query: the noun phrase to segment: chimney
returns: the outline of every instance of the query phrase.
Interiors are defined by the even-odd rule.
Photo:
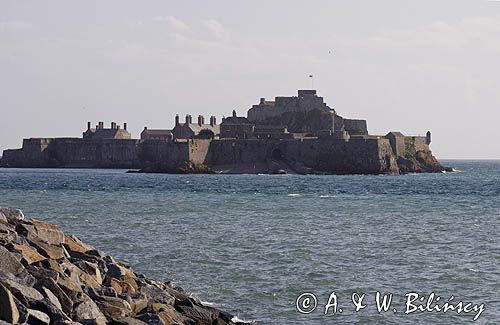
[[[116,125],[118,124],[114,125],[117,127],[115,128],[119,130],[120,129],[120,125]]]
[[[190,116],[191,115],[187,114],[185,119],[185,123],[186,125],[190,124]]]
[[[127,122],[124,122],[123,125],[123,129],[126,130],[127,130]]]
[[[104,122],[100,121],[99,123],[99,127],[100,129],[104,128]]]
[[[91,122],[89,122],[91,121],[87,122],[87,130],[90,130],[91,128]]]
[[[204,124],[204,117],[201,115],[199,115],[198,118],[198,125],[201,126]]]
[[[216,125],[216,118],[215,116],[211,116],[210,119],[210,125],[212,126]]]
[[[235,110],[233,110],[232,113],[232,117],[236,117],[237,115]]]
[[[116,123],[115,122],[111,122],[111,129],[115,129],[116,127]]]
[[[175,116],[175,126],[179,125],[179,116],[177,113]]]
[[[265,104],[265,98],[260,98],[260,104],[263,105]]]
[[[144,130],[147,130],[147,126],[146,127],[145,125]]]

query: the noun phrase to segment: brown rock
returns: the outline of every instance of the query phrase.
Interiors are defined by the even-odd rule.
[[[40,311],[31,309],[28,309],[28,324],[39,324],[37,325],[45,324],[49,325],[50,323],[50,317],[46,314]]]
[[[136,290],[132,285],[125,281],[122,281],[111,278],[110,285],[119,295],[122,294],[136,293]],[[137,288],[137,283],[136,286]]]
[[[26,269],[32,276],[39,280],[45,278],[50,278],[57,282],[59,275],[59,273],[51,269],[39,267],[34,265],[27,265]]]
[[[175,301],[174,297],[168,293],[155,286],[149,285],[148,285],[141,288],[140,291],[143,294],[152,302],[160,303],[169,305],[173,305]]]
[[[12,280],[0,280],[1,283],[7,288],[8,288],[11,293],[24,304],[27,305],[32,302],[43,299],[43,295],[35,289],[16,282]]]
[[[36,235],[43,241],[49,244],[55,245],[59,245],[65,242],[65,237],[63,232],[56,226],[41,220],[32,219],[31,222],[34,226],[36,231]]]
[[[14,301],[14,298],[11,292],[4,286],[0,283],[0,319],[4,320],[13,324],[16,324],[19,320],[19,312]]]
[[[103,301],[96,302],[100,309],[107,318],[118,319],[128,317],[133,314],[130,305],[125,301],[119,298],[109,297],[104,297]]]
[[[58,286],[60,286],[63,290],[68,296],[71,300],[74,300],[77,295],[78,297],[78,294],[83,292],[80,282],[76,282],[69,278],[65,276],[60,276],[57,282]]]
[[[127,295],[126,298],[127,302],[131,305],[132,311],[136,315],[140,313],[148,307],[148,300],[146,296],[145,295],[136,293],[136,294]]]
[[[65,236],[64,241],[64,243],[68,250],[72,252],[76,252],[84,254],[85,253],[90,250],[96,249],[95,248],[84,243],[79,239],[75,236]]]
[[[180,305],[176,306],[176,310],[180,312],[184,316],[193,320],[197,324],[213,324],[218,317],[214,313],[215,309],[204,307],[206,308],[196,306],[190,307],[188,306]]]
[[[9,252],[5,247],[1,246],[0,247],[0,271],[13,274],[16,275],[20,273],[24,270],[24,266],[20,263],[13,253]]]
[[[113,323],[120,325],[146,325],[148,324],[140,320],[129,317],[125,317],[125,318],[118,319],[114,319]]]
[[[101,284],[96,281],[92,276],[86,273],[78,267],[70,262],[66,261],[60,264],[60,265],[64,272],[74,284],[82,285],[87,285],[93,288],[99,287]]]
[[[57,308],[61,310],[62,310],[62,306],[59,300],[55,294],[52,291],[45,287],[42,287],[40,290],[41,293]]]
[[[79,261],[74,261],[73,264],[75,265],[81,270],[92,277],[99,285],[101,285],[103,281],[101,273],[99,268],[97,264],[86,261],[78,260]]]
[[[23,212],[19,209],[5,208],[0,207],[0,216],[2,216],[2,219],[12,224],[25,219]]]
[[[102,325],[106,324],[106,318],[95,303],[87,296],[84,300],[76,305],[73,310],[71,319],[87,324],[88,323]]]
[[[128,313],[132,313],[132,309],[130,305],[127,301],[117,297],[111,297],[105,296],[100,298],[104,301],[110,304],[118,307],[125,310]]]
[[[30,240],[33,246],[37,248],[38,252],[47,257],[51,259],[55,259],[56,260],[65,257],[65,253],[63,248],[60,246],[53,245],[42,241],[35,238],[33,238]]]
[[[20,253],[25,260],[26,260],[27,264],[32,264],[32,263],[41,261],[45,259],[45,257],[41,255],[33,248],[27,245],[14,244],[13,247],[16,251],[20,252]]]
[[[159,315],[150,313],[143,313],[145,314],[138,315],[136,318],[148,324],[153,325],[165,325],[165,323]]]
[[[163,305],[158,312],[158,314],[165,324],[184,324],[184,320],[182,316],[171,306],[165,305]]]
[[[49,278],[41,279],[39,283],[49,289],[57,298],[61,304],[63,312],[64,312],[69,315],[70,315],[71,312],[73,308],[73,302],[66,293],[54,280]]]

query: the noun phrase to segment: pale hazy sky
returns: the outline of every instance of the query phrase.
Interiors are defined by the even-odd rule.
[[[309,73],[314,75],[315,87],[328,104],[344,117],[367,119],[370,133],[383,135],[389,131],[400,131],[406,134],[423,134],[430,129],[433,134],[432,149],[438,158],[500,158],[499,132],[500,112],[500,2],[483,0],[381,1],[370,0],[320,1],[234,1],[123,1],[44,1],[0,0],[0,149],[20,147],[24,137],[80,136],[88,121],[127,122],[135,138],[145,125],[151,128],[172,128],[175,114],[210,115],[229,115],[234,108],[242,115],[262,97],[295,95],[298,88],[310,88]]]

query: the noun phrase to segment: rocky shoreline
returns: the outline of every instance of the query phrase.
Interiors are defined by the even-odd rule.
[[[173,286],[171,282],[162,283],[136,273],[128,266],[116,260],[93,247],[84,243],[75,236],[66,235],[56,226],[44,221],[32,219],[27,220],[20,209],[0,208],[0,324],[131,324],[135,325],[146,324],[246,324],[227,312],[204,305],[195,297],[187,293],[181,288]]]

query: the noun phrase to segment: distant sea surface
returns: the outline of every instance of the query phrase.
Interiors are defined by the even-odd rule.
[[[128,174],[123,170],[15,169],[0,169],[0,206],[21,207],[27,216],[46,220],[132,266],[135,271],[160,280],[170,280],[205,301],[230,312],[245,320],[256,320],[263,324],[324,324],[328,323],[395,324],[444,324],[471,323],[475,313],[416,312],[405,315],[405,293],[415,292],[428,297],[431,292],[441,297],[441,304],[454,295],[454,301],[485,303],[485,310],[475,324],[498,324],[500,320],[500,161],[443,161],[446,165],[454,167],[458,172],[439,174],[414,174],[399,176],[202,175]],[[317,296],[318,308],[310,314],[300,314],[296,309],[296,298],[305,291]],[[376,291],[393,294],[391,310],[379,314],[374,306]],[[332,291],[336,294],[342,313],[323,315],[324,308]],[[352,292],[365,293],[365,308],[355,313],[351,298]]]

